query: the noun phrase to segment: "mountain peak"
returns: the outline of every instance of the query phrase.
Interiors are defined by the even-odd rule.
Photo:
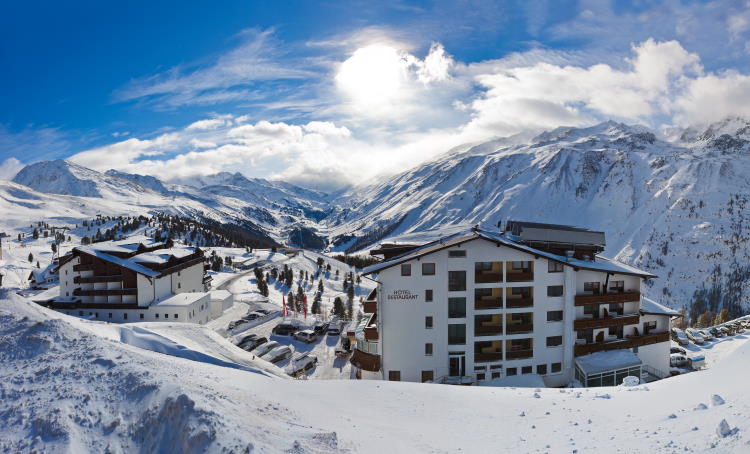
[[[57,159],[49,161],[42,161],[27,165],[13,178],[13,182],[29,187],[41,192],[56,194],[89,197],[102,197],[94,180],[99,173],[64,159]]]

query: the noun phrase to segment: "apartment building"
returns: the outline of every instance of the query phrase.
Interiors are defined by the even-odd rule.
[[[364,302],[365,317],[357,330],[357,343],[351,360],[358,373],[373,372],[388,380],[466,384],[484,384],[514,376],[535,375],[542,378],[547,386],[563,386],[576,378],[592,386],[621,382],[625,375],[639,373],[661,379],[669,370],[669,341],[670,317],[678,314],[652,301],[642,305],[641,286],[643,281],[655,275],[599,256],[605,245],[604,233],[566,226],[509,221],[504,231],[472,230],[438,238],[425,244],[385,244],[371,253],[386,257],[386,261],[363,270],[377,281],[377,287]],[[591,368],[591,354],[597,355]]]
[[[207,292],[209,279],[205,276],[204,255],[200,248],[174,247],[171,241],[155,241],[143,235],[118,241],[108,241],[77,247],[60,259],[59,269],[60,295],[49,300],[36,302],[68,314],[112,322],[159,321],[205,323],[211,319],[211,295]]]

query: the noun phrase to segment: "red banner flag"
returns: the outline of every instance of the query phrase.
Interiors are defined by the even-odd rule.
[[[287,308],[284,295],[282,295],[282,311],[283,317],[286,317],[287,315]]]
[[[304,315],[304,319],[306,319],[307,313],[307,300],[306,295],[303,295],[303,301]]]

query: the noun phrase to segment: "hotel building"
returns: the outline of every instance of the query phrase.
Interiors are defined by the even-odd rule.
[[[365,370],[387,380],[473,384],[488,384],[515,376],[534,375],[541,378],[546,386],[564,386],[576,378],[587,386],[620,384],[625,375],[638,374],[647,379],[664,378],[669,372],[670,319],[678,313],[640,296],[643,280],[656,276],[647,272],[598,256],[605,246],[605,233],[565,226],[509,221],[504,231],[471,230],[439,238],[426,244],[385,244],[370,253],[384,257],[384,261],[363,270],[379,284],[364,302],[365,318],[357,329],[357,343],[351,360],[360,377]]]

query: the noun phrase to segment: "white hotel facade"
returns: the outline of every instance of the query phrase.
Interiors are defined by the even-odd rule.
[[[442,238],[426,244],[390,244],[371,253],[385,255],[386,261],[365,269],[379,284],[365,302],[366,317],[360,327],[352,362],[359,370],[377,372],[385,380],[480,384],[496,379],[533,374],[541,378],[546,386],[564,386],[576,378],[590,386],[619,384],[626,375],[643,374],[662,379],[669,372],[670,318],[678,313],[648,300],[642,304],[641,289],[642,281],[654,275],[595,255],[604,248],[604,233],[577,228],[510,221],[505,232],[489,232],[476,229]]]

